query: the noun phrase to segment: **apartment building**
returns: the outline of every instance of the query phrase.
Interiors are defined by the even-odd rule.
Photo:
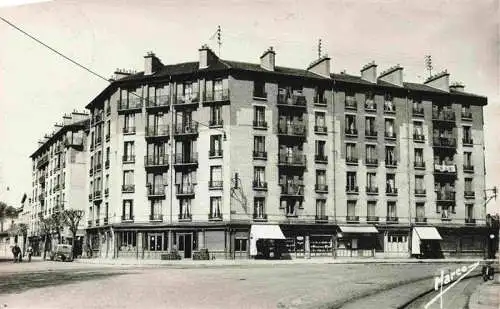
[[[174,249],[184,258],[191,258],[201,249],[208,249],[212,258],[347,256],[412,256],[437,252],[441,255],[483,255],[486,241],[483,112],[487,98],[465,92],[462,84],[450,84],[448,72],[437,73],[422,84],[403,81],[403,67],[396,66],[378,74],[375,62],[362,66],[359,76],[331,73],[331,59],[325,56],[315,60],[306,70],[275,66],[276,52],[271,48],[264,52],[258,64],[222,60],[205,45],[199,51],[199,61],[165,66],[153,53],[146,54],[144,71],[139,73],[116,72],[115,80],[86,106],[91,114],[88,169],[87,240],[97,256],[115,258],[158,258]]]
[[[46,134],[38,144],[38,148],[30,157],[32,161],[32,191],[28,203],[24,207],[26,212],[25,219],[28,226],[28,239],[36,253],[41,253],[43,241],[41,238],[39,218],[49,216],[56,212],[66,209],[73,209],[86,210],[87,206],[85,194],[86,194],[87,153],[84,146],[86,142],[86,136],[89,124],[89,114],[82,112],[73,111],[72,113],[63,116],[62,122],[55,125],[54,130],[51,134]],[[62,234],[63,242],[71,243],[72,235],[66,227]],[[77,244],[81,245],[85,224],[81,222],[81,230],[76,234],[79,238]]]

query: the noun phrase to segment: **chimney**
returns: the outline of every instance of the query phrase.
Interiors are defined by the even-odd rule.
[[[274,71],[275,67],[275,56],[276,54],[272,47],[269,47],[269,49],[265,51],[261,57],[260,58],[261,63],[260,66],[264,69],[270,71]]]
[[[79,122],[84,120],[89,119],[89,114],[88,114],[84,112],[79,112],[75,110],[71,114],[71,119],[72,119],[71,123],[74,123]]]
[[[69,115],[65,114],[63,117],[63,125],[66,125],[64,126],[71,124],[72,122],[72,117]]]
[[[131,72],[124,69],[119,69],[117,68],[114,73],[114,77],[113,80],[118,80],[131,75]]]
[[[218,61],[218,58],[216,54],[205,44],[199,49],[199,69],[203,69],[208,67]]]
[[[451,90],[459,92],[464,92],[465,86],[463,83],[459,82],[454,82],[449,86],[450,90]]]
[[[161,61],[152,51],[148,52],[146,56],[144,56],[145,60],[144,75],[150,75],[155,73],[159,71],[163,65]]]
[[[403,85],[403,69],[399,64],[397,65],[392,67],[382,72],[378,78],[380,80],[386,82],[402,87]]]
[[[330,78],[330,62],[331,58],[326,55],[325,55],[320,58],[314,61],[308,66],[307,70],[311,72],[325,77]]]
[[[377,75],[377,66],[374,61],[371,62],[363,66],[361,70],[361,78],[364,80],[374,83],[376,83]]]
[[[449,92],[449,76],[450,74],[445,70],[441,72],[426,79],[425,83],[424,84],[444,91]]]

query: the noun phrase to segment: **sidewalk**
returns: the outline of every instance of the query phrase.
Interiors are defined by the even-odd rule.
[[[257,260],[251,259],[229,260],[224,259],[212,260],[158,260],[116,259],[97,258],[87,259],[80,259],[74,260],[75,263],[90,264],[99,264],[124,266],[129,265],[152,266],[204,266],[234,266],[257,265],[284,265],[307,264],[403,264],[436,263],[472,263],[484,260],[472,259],[428,259],[424,260],[416,259],[378,259],[352,258],[348,259],[344,258],[341,259],[327,258],[296,259],[288,260]]]
[[[471,296],[469,300],[468,307],[470,309],[496,309],[500,308],[500,276],[496,272],[494,281],[488,281],[478,286]]]

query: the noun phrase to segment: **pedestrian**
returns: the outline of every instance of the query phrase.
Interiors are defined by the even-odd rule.
[[[16,252],[15,256],[17,260],[19,263],[22,262],[22,256],[20,247],[16,243],[14,247],[14,248]]]
[[[28,258],[28,262],[31,262],[31,258],[33,253],[33,249],[32,249],[31,245],[30,245],[27,250]]]
[[[17,261],[17,252],[15,248],[15,246],[11,246],[12,253],[14,258],[13,261],[15,264]]]

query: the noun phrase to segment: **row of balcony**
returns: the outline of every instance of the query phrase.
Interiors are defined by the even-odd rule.
[[[349,96],[345,98],[345,109],[348,110],[357,110],[358,108],[358,103],[355,97],[349,97]],[[377,105],[373,100],[369,99],[367,99],[364,105],[365,111],[374,112],[377,110]],[[393,114],[396,112],[396,108],[392,101],[386,101],[384,105],[384,112],[388,114]]]

